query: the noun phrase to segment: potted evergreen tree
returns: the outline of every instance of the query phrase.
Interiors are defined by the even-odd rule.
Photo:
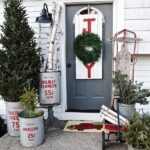
[[[31,85],[31,87],[36,87],[36,76],[39,68],[40,60],[39,53],[40,49],[36,47],[36,44],[33,31],[29,26],[26,12],[25,7],[22,6],[22,0],[4,0],[4,19],[3,25],[0,26],[1,28],[2,34],[0,34],[0,45],[1,43],[2,47],[0,50],[0,94],[6,102],[7,125],[9,135],[14,136],[19,136],[19,128],[18,113],[22,110],[20,106],[19,99],[19,98],[23,93],[23,89],[27,86],[29,81],[30,81]]]
[[[149,135],[150,127],[150,116],[149,114],[145,114],[145,113],[141,115],[141,114],[136,113],[130,121],[128,127],[127,126],[128,130],[124,133],[122,134],[124,135],[127,145],[128,143],[128,149],[131,150],[148,150],[150,149],[150,145],[147,143],[150,143],[150,139],[148,133]]]
[[[45,138],[44,125],[44,112],[36,109],[36,105],[38,101],[38,97],[37,93],[35,89],[31,89],[30,86],[26,89],[25,89],[23,94],[20,98],[21,106],[23,107],[24,111],[23,111],[19,114],[20,132],[20,140],[22,145],[28,147],[34,147],[39,145],[43,143]]]
[[[147,97],[149,97],[150,95],[150,90],[142,88],[142,83],[130,83],[132,82],[125,80],[127,79],[127,75],[122,75],[119,70],[118,72],[115,72],[115,78],[113,79],[114,91],[114,95],[119,96],[119,110],[120,114],[121,114],[125,117],[130,120],[133,116],[135,111],[135,103],[139,103],[144,105],[149,103],[148,102]]]

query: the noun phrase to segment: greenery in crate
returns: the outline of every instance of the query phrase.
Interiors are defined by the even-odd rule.
[[[115,90],[114,94],[120,97],[120,101],[119,101],[120,103],[129,104],[133,104],[137,103],[144,104],[148,104],[147,96],[148,98],[150,95],[150,90],[148,89],[143,89],[142,87],[143,83],[134,83],[134,84],[129,81],[125,80],[127,79],[127,75],[122,75],[119,70],[118,72],[115,72],[115,77],[112,82],[113,82],[113,83]]]
[[[3,25],[0,26],[2,34],[0,34],[0,43],[2,46],[2,48],[0,48],[0,93],[6,102],[7,101],[13,102],[19,100],[20,95],[22,95],[24,87],[27,87],[29,80],[32,86],[33,87],[37,87],[37,80],[36,82],[37,75],[38,69],[39,71],[40,59],[39,53],[40,49],[37,46],[35,41],[34,34],[33,30],[31,28],[28,23],[28,18],[26,12],[25,7],[22,6],[22,0],[4,0],[4,19]]]
[[[145,142],[146,148],[148,150],[150,150],[150,114],[147,113],[143,115],[144,117],[143,118],[143,122],[148,128],[147,133],[147,137],[144,142]]]
[[[30,85],[29,87],[24,89],[24,92],[20,97],[21,106],[23,107],[25,111],[21,114],[24,115],[20,117],[28,118],[32,118],[37,117],[42,115],[44,113],[41,111],[36,111],[36,106],[38,101],[37,98],[38,98],[36,90],[33,88],[31,90]]]
[[[128,127],[128,129],[124,134],[125,139],[127,144],[134,148],[147,148],[145,149],[150,150],[150,138],[149,134],[150,130],[150,116],[149,114],[145,114],[139,115],[141,114],[136,113],[132,119],[130,121]]]

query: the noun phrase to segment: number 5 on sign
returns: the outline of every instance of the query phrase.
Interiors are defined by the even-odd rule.
[[[33,133],[29,133],[28,135],[28,139],[34,139],[35,138],[35,134]]]
[[[19,122],[12,122],[13,126],[13,128],[17,128],[18,130],[19,126]]]

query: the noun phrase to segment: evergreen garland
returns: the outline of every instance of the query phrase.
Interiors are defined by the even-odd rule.
[[[125,139],[127,144],[136,149],[143,149],[150,150],[150,145],[147,143],[150,143],[149,134],[150,128],[149,123],[150,119],[150,115],[145,113],[142,114],[136,113],[135,114],[127,126],[128,129],[124,134]]]
[[[84,34],[79,34],[76,38],[74,42],[74,50],[76,55],[79,59],[80,60],[85,64],[92,63],[92,62],[96,62],[99,58],[101,54],[102,43],[100,39],[97,34],[91,33],[82,33]],[[85,48],[88,47],[90,47],[94,50],[89,51]]]
[[[39,68],[40,60],[39,51],[41,50],[38,48],[36,48],[36,44],[33,30],[29,27],[25,7],[22,6],[22,0],[4,0],[4,19],[5,19],[2,26],[0,26],[1,28],[2,34],[0,34],[0,45],[1,43],[2,47],[0,50],[0,96],[1,94],[5,101],[18,101],[21,94],[22,95],[23,94],[23,90],[28,84],[30,81],[31,87],[35,87],[37,83],[36,78],[37,72]]]

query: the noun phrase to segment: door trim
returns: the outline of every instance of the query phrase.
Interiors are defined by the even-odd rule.
[[[82,0],[82,3],[81,0],[65,0],[63,1],[65,5],[66,3],[67,5],[70,4],[68,5],[75,4],[84,4],[93,3],[91,4],[100,3],[111,3],[115,0],[92,0],[94,1],[90,0]]]
[[[78,113],[66,112],[67,108],[67,92],[66,68],[66,23],[65,25],[66,19],[66,5],[72,4],[81,4],[81,2],[79,3],[79,0],[69,0],[69,3],[67,0],[63,0],[65,1],[60,3],[62,3],[62,14],[60,22],[63,35],[61,42],[61,48],[62,46],[61,53],[61,84],[61,105],[57,106],[54,107],[54,113],[57,118],[64,120],[74,120],[78,118],[80,120],[95,120],[99,114],[100,113]],[[109,2],[110,3],[112,3],[113,11],[113,35],[118,31],[124,28],[124,6],[125,0],[109,0]],[[96,0],[97,3],[107,3],[108,1],[108,0]],[[94,3],[92,0],[85,0],[86,2],[82,2],[82,4],[86,4],[86,3],[87,1],[91,3],[92,4],[94,4],[95,0]],[[93,118],[93,114],[96,118],[95,119]],[[80,119],[79,117],[80,115]]]
[[[87,113],[73,112],[67,112],[57,113],[57,112],[53,114],[56,116],[61,120],[87,120],[92,121],[90,120],[97,121],[102,121],[101,117],[100,119],[100,114],[98,113]]]

